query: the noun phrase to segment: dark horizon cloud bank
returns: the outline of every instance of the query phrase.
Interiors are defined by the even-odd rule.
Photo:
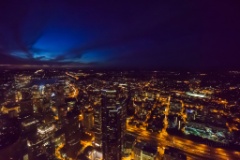
[[[169,68],[189,68],[206,69],[217,68],[222,69],[231,68],[240,69],[239,57],[240,49],[240,2],[236,1],[181,1],[177,0],[165,2],[157,1],[121,1],[117,2],[87,1],[36,0],[28,1],[9,0],[5,2],[0,1],[0,65],[63,65],[84,67],[109,68]]]

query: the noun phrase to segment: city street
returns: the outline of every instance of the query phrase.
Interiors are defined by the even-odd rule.
[[[128,126],[127,131],[131,134],[137,137],[137,139],[149,142],[156,142],[158,146],[162,146],[163,147],[168,146],[176,148],[184,152],[191,159],[206,159],[227,160],[240,159],[240,152],[234,151],[229,151],[224,149],[218,148],[214,148],[204,144],[200,144],[180,137],[169,135],[163,135],[149,132],[140,128],[132,127]]]

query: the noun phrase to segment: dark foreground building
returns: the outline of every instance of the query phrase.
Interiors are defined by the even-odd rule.
[[[125,124],[124,99],[118,97],[116,90],[102,90],[102,132],[103,134],[102,139],[102,143],[103,159],[106,160],[121,160],[122,156],[123,139],[125,127]]]

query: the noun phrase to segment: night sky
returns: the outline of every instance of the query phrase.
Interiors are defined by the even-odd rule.
[[[154,69],[169,68],[187,68],[206,69],[217,68],[222,69],[231,68],[240,69],[240,1],[214,0],[200,0],[196,1],[190,0],[160,1],[137,1],[131,0],[118,2],[114,1],[102,2],[104,1],[75,1],[67,0],[63,1],[59,0],[31,0],[27,1],[21,0],[7,0],[4,2],[0,1],[0,66],[15,65],[23,66],[29,65],[50,66],[54,65],[58,66],[69,66],[105,68],[150,68]]]

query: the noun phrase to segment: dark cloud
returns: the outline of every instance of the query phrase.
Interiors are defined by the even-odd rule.
[[[42,1],[42,3],[36,3],[36,1],[9,1],[4,1],[6,2],[1,1],[0,14],[1,14],[0,21],[1,25],[0,30],[0,43],[4,46],[1,52],[5,52],[5,54],[14,51],[20,51],[26,55],[29,59],[33,59],[33,55],[30,49],[35,42],[40,38],[46,25],[50,15],[48,15],[50,10],[49,11],[48,5],[45,0]]]
[[[125,2],[121,1],[117,2],[96,2],[92,5],[90,2],[68,1],[51,1],[45,0],[37,1],[17,1],[9,0],[4,2],[0,1],[0,50],[0,64],[38,64],[70,65],[105,67],[112,66],[157,68],[166,67],[181,67],[204,68],[219,67],[226,68],[230,66],[240,68],[238,61],[240,49],[240,41],[238,40],[240,36],[240,16],[239,3],[222,1],[217,3],[212,1],[179,1],[175,0],[170,2],[152,1],[154,2],[139,1],[136,3],[132,1]]]

